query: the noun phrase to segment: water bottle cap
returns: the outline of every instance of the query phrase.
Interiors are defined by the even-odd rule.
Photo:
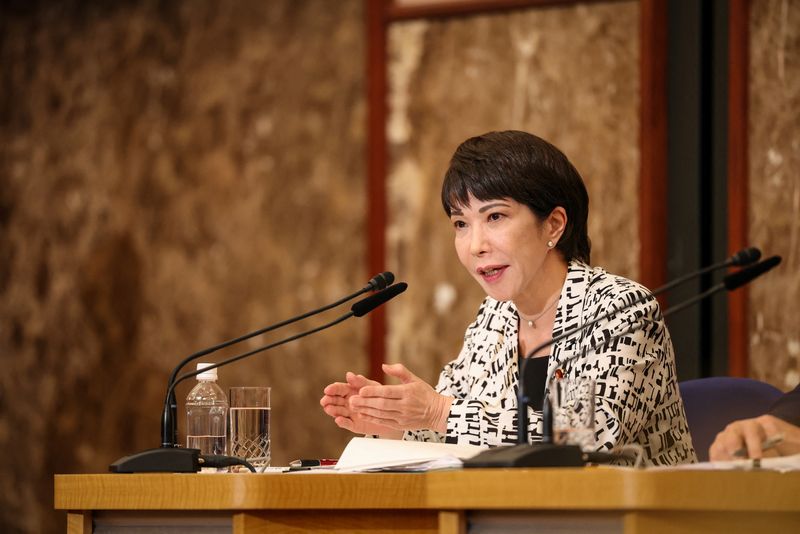
[[[218,377],[217,372],[217,367],[208,371],[205,371],[197,375],[197,380],[207,380],[216,381]],[[196,368],[198,371],[216,364],[210,363],[198,363]]]

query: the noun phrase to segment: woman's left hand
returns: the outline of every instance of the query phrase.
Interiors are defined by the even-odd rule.
[[[349,397],[350,410],[356,411],[363,420],[402,430],[412,430],[429,429],[444,433],[446,429],[447,420],[453,399],[439,394],[429,385],[416,376],[401,364],[382,365],[385,374],[398,378],[403,383],[399,385],[371,385],[362,387],[356,395]]]

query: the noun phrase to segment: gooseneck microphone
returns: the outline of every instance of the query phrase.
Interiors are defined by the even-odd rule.
[[[723,279],[723,281],[709,289],[679,304],[670,308],[662,314],[665,318],[694,304],[722,290],[732,291],[750,282],[780,264],[783,259],[779,256],[773,256],[763,261],[727,275]],[[655,296],[651,293],[647,293],[644,297],[636,299],[619,308],[613,310],[596,319],[567,331],[546,341],[535,347],[528,354],[535,354],[541,350],[548,347],[561,340],[579,333],[603,320],[608,319],[646,300],[650,300]],[[529,355],[522,364],[529,360]]]
[[[240,336],[191,354],[178,363],[171,373],[167,384],[168,388],[174,383],[178,374],[182,368],[192,361],[238,343],[324,312],[351,300],[367,292],[374,291],[380,291],[390,286],[394,281],[394,274],[390,272],[382,272],[370,279],[363,288],[334,302],[311,311]],[[177,401],[173,395],[169,400],[170,409],[167,413],[166,431],[162,430],[162,447],[174,446],[177,434]]]
[[[175,387],[182,381],[197,375],[204,371],[227,365],[248,357],[329,328],[354,316],[363,316],[406,290],[407,283],[398,283],[353,304],[350,312],[330,322],[323,325],[227,359],[200,370],[189,372],[179,376],[171,383],[167,391],[162,416],[162,436],[168,434],[171,421],[169,415],[171,407],[170,401],[174,396]],[[188,449],[176,447],[174,441],[164,446],[121,458],[109,466],[109,471],[120,473],[155,472],[198,472],[203,460],[200,456],[198,449]]]
[[[678,286],[685,282],[714,270],[734,266],[749,265],[759,259],[762,251],[755,247],[748,247],[737,252],[726,260],[690,273],[668,283],[651,292],[647,292],[620,308],[616,308],[593,320],[571,330],[567,330],[534,348],[528,353],[531,355],[560,341],[583,331],[600,322],[608,320],[620,312],[630,308]],[[527,410],[520,410],[520,416],[525,419],[518,421],[518,443],[527,443],[526,429],[527,425]],[[682,305],[689,306],[711,294],[707,291],[690,302]],[[520,372],[520,378],[524,378],[524,372],[529,357],[525,357]],[[726,276],[725,280],[742,273],[746,268]],[[523,393],[524,388],[520,386],[520,398],[525,398],[526,403],[529,399]],[[708,291],[719,291],[719,289],[712,288]]]
[[[180,362],[172,371],[169,382],[170,384],[174,381],[180,370],[183,367],[193,360],[207,355],[232,345],[296,322],[318,314],[338,306],[359,296],[367,292],[374,291],[380,291],[390,286],[394,281],[394,274],[390,272],[383,272],[373,277],[369,281],[363,288],[332,303],[294,317],[257,330],[251,332],[194,353],[190,355]]]
[[[708,290],[666,310],[661,316],[666,318],[723,290],[732,291],[750,282],[780,264],[783,259],[779,256],[772,256],[766,260],[726,276],[723,281]],[[644,324],[639,320],[630,325],[626,330],[592,344],[579,353],[565,359],[562,363],[570,361],[579,356],[584,356],[614,342],[627,335],[641,328]]]
[[[664,318],[694,304],[714,294],[723,290],[732,291],[746,284],[780,264],[783,259],[779,256],[773,256],[765,260],[752,266],[741,269],[724,277],[723,281],[700,294],[674,307],[669,308],[664,314]]]
[[[580,466],[586,463],[587,456],[576,446],[561,446],[552,444],[552,417],[549,400],[545,398],[543,405],[543,442],[532,445],[527,443],[528,434],[527,408],[529,400],[524,390],[525,374],[529,357],[561,340],[579,333],[598,323],[626,310],[646,300],[654,298],[653,294],[648,292],[643,298],[636,299],[593,320],[565,332],[533,348],[523,361],[520,373],[518,404],[518,444],[514,446],[502,446],[487,450],[464,462],[465,467],[531,467],[554,466]],[[664,317],[674,314],[722,290],[732,291],[750,282],[778,265],[781,261],[780,256],[775,256],[725,276],[723,281],[710,289],[675,306],[663,313]],[[585,355],[635,331],[645,324],[641,321],[636,321],[625,331],[602,340],[560,362],[562,364]],[[547,375],[546,384],[553,378]]]
[[[356,317],[361,317],[403,292],[407,289],[407,284],[402,282],[389,287],[384,290],[367,297],[355,303],[351,307],[351,314]]]
[[[732,266],[743,267],[754,263],[760,259],[761,255],[761,251],[755,247],[750,247],[740,250],[724,261],[708,266],[687,274],[651,291],[652,296],[656,296],[670,290],[688,281],[701,276],[707,273]]]
[[[725,276],[723,281],[709,289],[670,308],[661,315],[666,318],[691,306],[723,290],[732,291],[747,284],[780,264],[783,259],[779,256],[773,256],[768,259]],[[646,323],[640,318],[623,331],[592,344],[583,350],[561,361],[561,365],[575,359],[597,351],[602,347],[609,345],[642,328]],[[549,400],[545,399],[543,406],[543,443],[552,443],[552,417]],[[524,432],[518,432],[518,443],[526,443],[527,425],[527,418],[526,416]],[[521,393],[520,400],[524,398],[526,405],[529,399]],[[546,384],[550,383],[552,376],[547,375]],[[522,363],[524,368],[529,358]],[[623,311],[627,306],[619,310]],[[524,387],[522,382],[520,388]],[[524,411],[527,416],[527,410]]]
[[[778,265],[782,260],[780,256],[773,256],[768,259],[725,276],[722,282],[703,292],[681,303],[670,308],[662,314],[664,318],[683,310],[718,292],[725,290],[732,291],[750,282]],[[530,351],[523,361],[519,376],[524,377],[526,366],[532,355],[562,339],[579,333],[596,324],[599,320],[593,320],[542,343]],[[527,410],[522,408],[531,400],[524,394],[524,379],[520,383],[520,402],[518,408],[520,417],[525,419],[525,426],[521,421],[518,430],[518,443],[527,443]],[[642,322],[635,322],[629,329],[589,347],[586,351],[582,351],[563,361],[562,364],[599,347],[603,346],[640,328]],[[647,298],[635,300],[602,316],[600,320],[607,319],[644,301],[655,297],[651,294],[645,294]],[[547,385],[553,377],[549,375],[546,380]],[[550,422],[544,425],[546,432]]]
[[[170,387],[167,397],[173,392],[178,383],[186,379],[207,371],[230,364],[245,358],[332,327],[352,317],[361,317],[403,292],[407,289],[407,283],[401,282],[363,299],[351,305],[351,311],[326,324],[300,333],[281,340],[226,359],[198,370],[188,372],[178,377]]]

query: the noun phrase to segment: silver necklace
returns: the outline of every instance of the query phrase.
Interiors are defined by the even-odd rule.
[[[557,303],[559,299],[558,297],[552,301],[545,309],[534,317],[530,318],[524,317],[522,313],[518,311],[519,316],[526,321],[529,327],[536,328],[536,321],[538,320]]]

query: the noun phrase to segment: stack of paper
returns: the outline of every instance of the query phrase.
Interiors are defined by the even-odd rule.
[[[796,471],[800,470],[800,454],[782,457],[771,457],[758,460],[750,459],[740,459],[728,461],[705,462],[689,464],[683,464],[672,466],[660,466],[649,469],[668,470],[750,470],[754,469],[767,470],[782,472]]]
[[[338,471],[352,472],[363,471],[425,471],[436,469],[456,468],[462,466],[462,460],[469,458],[486,449],[482,446],[381,439],[353,438],[342,453],[335,468]]]

